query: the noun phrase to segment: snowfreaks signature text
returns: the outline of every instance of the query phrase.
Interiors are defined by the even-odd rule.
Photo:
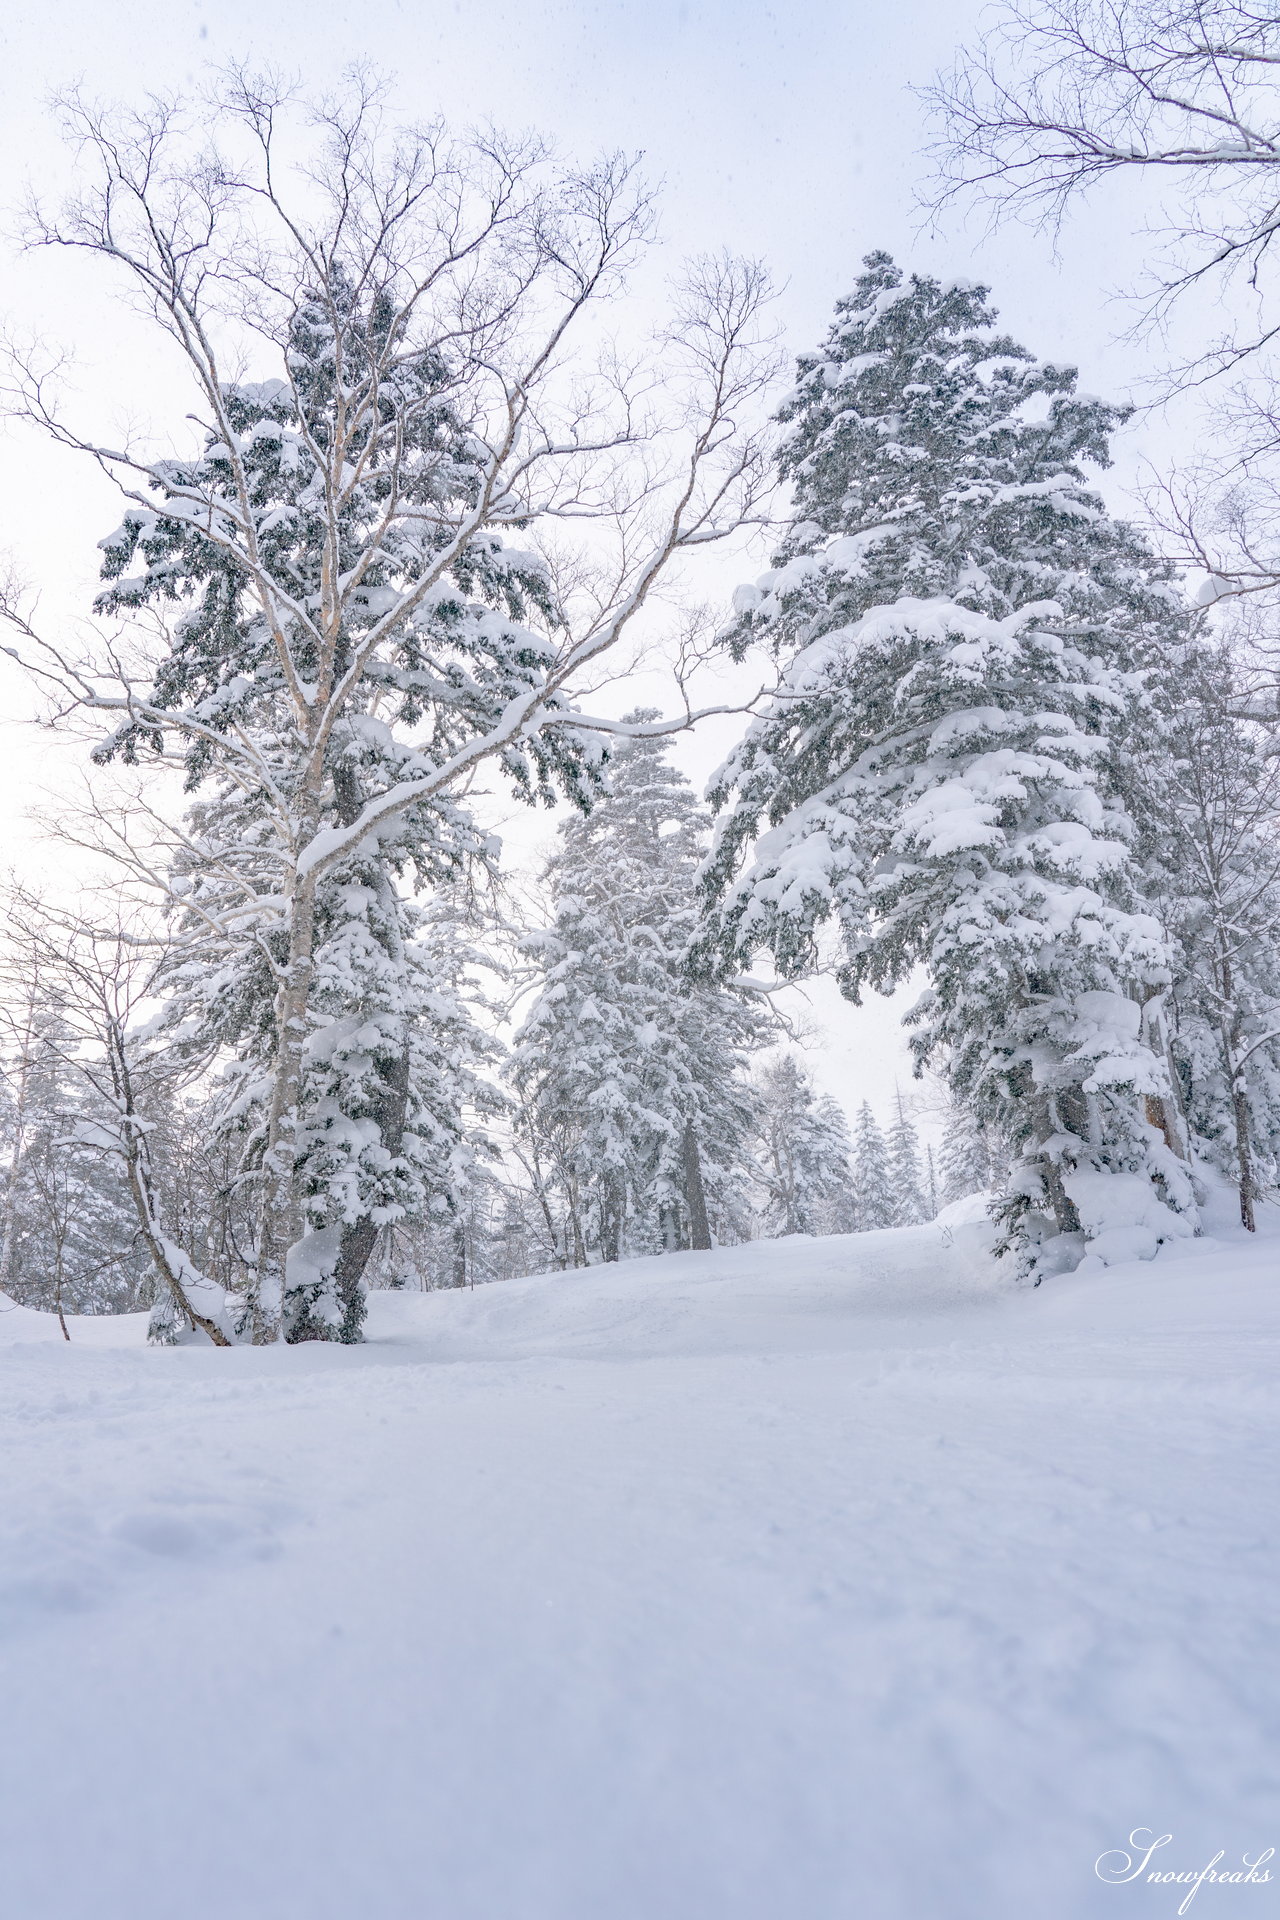
[[[1202,1883],[1261,1884],[1271,1881],[1272,1875],[1267,1863],[1274,1857],[1275,1847],[1264,1848],[1253,1861],[1244,1854],[1240,1868],[1219,1868],[1226,1851],[1221,1849],[1206,1866],[1197,1870],[1178,1871],[1151,1865],[1155,1855],[1172,1841],[1172,1834],[1157,1836],[1149,1829],[1136,1829],[1129,1836],[1128,1847],[1134,1851],[1116,1849],[1100,1854],[1094,1865],[1095,1874],[1106,1883],[1117,1884],[1138,1881],[1185,1886],[1187,1891],[1176,1912],[1184,1916]]]

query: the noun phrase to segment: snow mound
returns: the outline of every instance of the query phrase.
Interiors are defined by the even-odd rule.
[[[988,1192],[980,1192],[960,1198],[942,1209],[936,1217],[934,1224],[938,1229],[954,1232],[955,1229],[976,1226],[989,1228],[991,1224],[989,1211],[994,1195]]]
[[[980,1222],[973,1232],[929,1226],[826,1238],[798,1236],[703,1252],[660,1256],[434,1295],[383,1293],[371,1295],[369,1333],[371,1341],[426,1339],[438,1359],[482,1361],[533,1355],[613,1358],[795,1351],[833,1352],[866,1347],[869,1325],[897,1325],[899,1337],[913,1342],[953,1336],[946,1318],[961,1308],[991,1307],[1008,1290],[987,1256],[989,1238]]]
[[[1163,1244],[1192,1237],[1192,1223],[1159,1200],[1149,1180],[1132,1174],[1102,1173],[1080,1168],[1067,1176],[1064,1185],[1076,1205],[1090,1250],[1076,1271],[1085,1275],[1125,1261],[1153,1259]]]
[[[148,1315],[144,1312],[129,1315],[65,1316],[71,1343],[102,1347],[145,1345]],[[23,1307],[0,1292],[0,1345],[53,1342],[67,1344],[56,1314]]]

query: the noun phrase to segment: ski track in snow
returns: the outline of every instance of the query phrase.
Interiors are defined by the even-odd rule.
[[[1276,1460],[1279,1242],[1225,1232],[1144,1263],[1018,1293],[991,1278],[978,1227],[753,1244],[434,1296],[375,1295],[365,1348],[146,1350],[141,1319],[73,1323],[69,1346],[48,1315],[0,1314],[4,1495],[0,1513],[0,1909],[15,1920],[1048,1920],[1176,1914],[1185,1887],[1101,1884],[1092,1863],[1140,1826],[1175,1835],[1157,1864],[1188,1869],[1277,1843]],[[1199,1889],[1192,1913],[1258,1919],[1280,1908],[1272,1885]]]

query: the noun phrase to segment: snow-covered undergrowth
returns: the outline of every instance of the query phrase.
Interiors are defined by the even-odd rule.
[[[792,1239],[430,1296],[375,1295],[365,1347],[147,1350],[140,1318],[69,1323],[19,1310],[0,1315],[5,1496],[0,1512],[0,1845],[7,1911],[26,1920],[938,1920],[1057,1920],[1175,1913],[1185,1889],[1100,1883],[1093,1862],[1140,1826],[1175,1835],[1162,1858],[1172,1870],[1275,1843],[1276,1662],[1277,1241],[1222,1232],[1141,1262],[1017,1292],[992,1279],[978,1224],[820,1240]],[[1274,1885],[1200,1889],[1196,1915],[1270,1912]]]

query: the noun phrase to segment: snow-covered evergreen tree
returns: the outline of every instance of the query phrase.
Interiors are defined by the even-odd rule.
[[[886,1138],[886,1153],[889,1183],[895,1210],[894,1224],[900,1226],[917,1224],[928,1217],[921,1163],[919,1135],[907,1113],[900,1092],[895,1097],[894,1118]]]
[[[1023,1150],[1005,1200],[1005,1220],[1024,1264],[1040,1273],[1076,1263],[1086,1246],[1146,1248],[1187,1229],[1194,1203],[1179,1144],[1159,1012],[1171,965],[1166,939],[1138,893],[1131,806],[1134,755],[1156,722],[1146,680],[1188,636],[1172,574],[1088,487],[1085,466],[1104,466],[1119,410],[1076,392],[1073,370],[1038,362],[994,327],[984,288],[903,276],[878,253],[838,313],[823,349],[801,359],[781,469],[794,488],[794,519],[773,571],[739,595],[732,645],[767,644],[785,663],[784,694],[755,722],[712,786],[724,815],[707,878],[714,910],[710,936],[730,966],[762,946],[791,977],[816,964],[821,927],[832,920],[844,946],[843,989],[893,989],[923,964],[930,988],[913,1017],[917,1060],[938,1063],[957,1096]]]
[[[399,881],[436,888],[485,849],[464,808],[434,787],[432,773],[542,681],[552,646],[532,625],[550,610],[540,566],[490,532],[463,543],[435,591],[419,596],[417,585],[437,575],[437,540],[421,538],[422,512],[461,523],[482,484],[484,457],[445,397],[453,376],[436,352],[397,347],[395,306],[355,291],[336,264],[325,285],[302,299],[287,337],[288,380],[222,390],[225,423],[195,460],[164,469],[157,510],[133,509],[105,546],[103,612],[186,603],[149,698],[154,709],[205,716],[205,730],[187,731],[187,784],[200,787],[179,867],[185,951],[165,977],[171,1021],[191,1047],[233,1049],[240,1107],[263,1189],[283,1178],[290,1223],[257,1247],[248,1278],[258,1322],[275,1286],[263,1272],[291,1244],[280,1309],[288,1338],[358,1338],[363,1312],[362,1278],[380,1226],[448,1188],[455,1118],[445,1123],[458,1011],[444,1008],[436,976],[442,963],[417,940],[418,914]],[[320,603],[327,568],[362,580],[325,652],[301,615],[291,640],[305,657],[318,645],[334,687],[359,656],[364,673],[328,715],[322,741],[291,735],[281,702],[288,689],[277,629],[250,586],[235,542],[211,541],[204,521],[181,510],[191,497],[217,499],[228,514],[247,487],[275,588],[298,607]],[[388,353],[396,369],[384,403],[398,418],[401,513],[386,524],[382,431],[376,412],[357,438],[370,472],[332,521],[319,479],[340,406],[339,363],[361,384],[382,379]],[[519,792],[549,801],[556,780],[582,798],[591,771],[568,731],[508,744],[498,756]],[[282,841],[305,815],[307,837],[351,847],[308,879],[305,993],[294,1007],[299,929],[277,893]],[[216,777],[215,740],[228,734],[252,745],[253,776]],[[156,724],[131,717],[101,752],[132,759],[156,743]],[[418,780],[425,791],[364,838],[354,831],[367,809]]]
[[[463,1210],[478,1161],[493,1152],[483,1122],[503,1104],[487,1073],[499,1050],[477,1018],[474,949],[461,901],[442,860],[432,868],[425,854],[418,865],[419,883],[439,882],[423,903],[402,896],[387,873],[357,862],[319,892],[307,1044],[299,1078],[292,1158],[300,1221],[287,1286],[290,1338],[357,1338],[364,1318],[364,1274],[383,1230],[403,1221],[449,1226]],[[217,1137],[238,1141],[238,1181],[255,1185],[267,1145],[269,1092],[275,1047],[270,967],[262,952],[246,948],[236,928],[225,942],[210,934],[224,903],[219,875],[197,867],[184,901],[181,934],[159,976],[166,997],[161,1029],[194,1067],[218,1051],[226,1057],[207,1116]],[[237,1279],[241,1290],[252,1284],[252,1244]],[[231,807],[224,799],[217,830],[225,831]]]
[[[538,994],[516,1041],[512,1073],[522,1101],[521,1135],[529,1171],[560,1212],[562,1256],[567,1264],[707,1243],[707,1228],[722,1240],[746,1235],[749,1159],[759,1100],[745,1073],[751,1054],[768,1039],[769,1021],[751,997],[731,987],[694,983],[685,960],[699,918],[695,877],[705,847],[706,819],[683,776],[668,763],[660,740],[625,740],[611,768],[610,791],[585,816],[569,819],[547,873],[555,920],[524,942],[540,973]],[[636,726],[653,717],[646,711],[629,717]]]
[[[933,1220],[939,1212],[942,1202],[937,1172],[936,1157],[931,1143],[926,1143],[925,1152],[925,1168],[923,1188],[925,1203],[925,1220]]]
[[[944,1204],[991,1190],[995,1174],[992,1155],[981,1128],[967,1109],[952,1103],[948,1113],[939,1152],[940,1198]]]
[[[1242,1223],[1253,1229],[1256,1199],[1275,1186],[1280,1169],[1280,767],[1263,731],[1248,717],[1228,652],[1206,643],[1175,688],[1170,719],[1174,755],[1173,778],[1148,795],[1145,847],[1151,889],[1171,938],[1176,963],[1171,991],[1170,1042],[1191,1135],[1206,1162],[1238,1187]]]
[[[762,1109],[757,1155],[758,1177],[765,1199],[763,1213],[765,1236],[841,1232],[850,1209],[853,1184],[849,1158],[851,1145],[847,1120],[832,1097],[818,1095],[808,1075],[791,1055],[786,1054],[764,1066],[757,1079]]]
[[[28,1306],[65,1313],[90,1314],[135,1311],[149,1300],[152,1275],[128,1189],[99,1143],[112,1117],[90,1078],[76,1068],[81,1039],[60,1016],[51,996],[4,1063],[7,1097],[0,1112],[0,1126],[7,1155],[2,1291]]]
[[[863,1101],[853,1127],[852,1168],[855,1231],[875,1231],[896,1225],[897,1207],[890,1181],[887,1149],[885,1139],[869,1103]]]

